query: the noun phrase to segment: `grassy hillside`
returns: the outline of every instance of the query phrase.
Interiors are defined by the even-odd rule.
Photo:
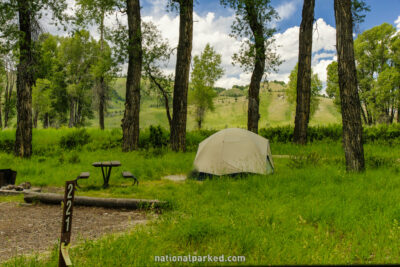
[[[211,129],[219,129],[229,127],[246,127],[247,123],[247,91],[242,91],[236,88],[235,91],[242,92],[242,96],[235,94],[229,94],[229,92],[223,92],[215,99],[215,111],[206,113],[204,128]],[[284,92],[285,88],[282,84],[274,83],[262,84],[260,98],[260,127],[294,124],[294,106],[291,106],[286,100]],[[124,108],[124,102],[120,100],[125,98],[125,78],[119,78],[113,83],[113,88],[120,97],[119,99],[114,98],[110,101],[110,105],[106,119],[106,128],[113,128],[120,127]],[[151,125],[161,125],[168,129],[168,124],[164,107],[155,107],[155,102],[146,98],[142,98],[141,117],[141,127],[145,128]],[[310,125],[323,125],[335,123],[340,123],[340,116],[331,99],[321,97],[319,108],[315,115],[310,120]],[[188,111],[188,129],[196,129],[196,124],[194,120],[194,108],[190,105]],[[91,122],[93,127],[97,127],[98,123],[96,118]]]

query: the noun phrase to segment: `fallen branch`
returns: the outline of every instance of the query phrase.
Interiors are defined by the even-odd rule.
[[[105,208],[128,209],[156,209],[163,208],[167,206],[167,202],[157,200],[137,199],[115,198],[101,198],[80,196],[76,196],[74,201],[74,205],[83,206],[101,207]],[[28,193],[24,195],[24,200],[29,203],[37,201],[48,204],[55,204],[59,205],[63,200],[64,197],[60,194],[48,193]]]

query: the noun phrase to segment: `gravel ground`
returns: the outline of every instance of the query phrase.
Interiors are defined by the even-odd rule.
[[[60,237],[62,213],[61,207],[56,205],[30,204],[11,202],[0,203],[0,262],[19,255],[46,251],[52,248],[57,242]],[[137,224],[146,222],[146,213],[137,211],[126,211],[89,207],[82,207],[76,206],[73,211],[72,234],[72,246],[77,240],[84,239],[96,239],[107,233],[122,231],[132,227]]]

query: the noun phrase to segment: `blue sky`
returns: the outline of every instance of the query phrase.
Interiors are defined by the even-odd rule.
[[[386,22],[390,23],[394,25],[394,21],[400,16],[400,0],[366,0],[367,5],[371,6],[371,11],[365,13],[366,15],[365,22],[360,25],[361,31],[368,29]],[[278,25],[279,31],[282,32],[288,28],[300,25],[301,19],[301,15],[303,0],[297,0],[293,1],[287,0],[272,0],[272,5],[276,8],[287,3],[293,3],[295,7],[295,11],[292,16],[282,21]],[[223,7],[219,4],[219,0],[199,0],[195,7],[195,12],[202,16],[206,15],[209,12],[213,12],[218,16],[227,16],[231,15],[232,11]],[[335,25],[333,6],[333,0],[316,0],[315,13],[315,18],[323,18],[325,22],[333,26]],[[144,14],[149,13],[153,7],[154,0],[143,0],[142,5],[144,10]]]
[[[230,27],[234,19],[234,12],[221,6],[218,0],[198,0],[194,10],[194,26],[193,55],[200,54],[206,44],[210,43],[218,53],[222,54],[222,64],[225,70],[225,75],[218,81],[216,85],[229,89],[235,84],[245,85],[250,82],[251,73],[246,73],[238,66],[233,66],[231,60],[232,55],[240,49],[240,41],[229,37]],[[275,36],[277,46],[276,51],[284,61],[278,72],[267,75],[267,80],[282,80],[287,82],[290,72],[297,62],[298,54],[298,31],[301,20],[303,0],[272,0],[272,5],[280,15],[281,19],[275,23],[279,31]],[[325,84],[326,78],[326,68],[332,61],[336,60],[335,37],[336,32],[333,5],[333,0],[316,0],[314,32],[313,37],[313,58],[312,65],[314,73],[316,73]],[[164,38],[168,40],[173,47],[177,45],[178,40],[179,18],[177,12],[166,12],[166,6],[167,0],[141,0],[143,20],[154,22],[162,33]],[[371,11],[366,13],[365,22],[359,26],[361,32],[386,22],[390,23],[400,30],[400,0],[366,0],[367,4],[371,7]],[[166,72],[173,73],[176,59],[172,58],[169,63],[164,69]]]

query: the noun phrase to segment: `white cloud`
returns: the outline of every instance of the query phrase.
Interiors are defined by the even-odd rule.
[[[313,37],[313,57],[312,66],[315,72],[319,75],[320,79],[324,82],[326,81],[326,70],[322,69],[328,60],[332,60],[336,53],[335,47],[336,31],[333,27],[327,24],[323,19],[319,18],[314,24]],[[279,72],[270,76],[272,80],[276,79],[288,82],[290,73],[296,64],[298,60],[299,32],[299,26],[295,26],[287,29],[285,32],[276,34],[275,36],[278,47],[277,51],[284,61],[284,62],[280,67]]]
[[[230,27],[234,20],[233,11],[230,16],[217,16],[214,12],[210,12],[202,16],[194,12],[194,24],[192,57],[201,53],[207,43],[210,43],[218,53],[222,54],[222,65],[225,70],[225,75],[215,85],[226,88],[230,88],[235,84],[245,85],[249,83],[251,74],[245,73],[237,66],[232,65],[232,55],[240,49],[240,42],[230,37]],[[322,19],[318,18],[314,24],[313,39],[313,57],[312,66],[314,70],[320,77],[323,82],[327,81],[325,68],[331,62],[336,53],[335,47],[336,29],[328,24]],[[175,12],[166,13],[165,5],[168,0],[145,0],[145,7],[142,11],[143,20],[155,23],[162,34],[164,38],[168,39],[171,47],[177,47],[179,36],[179,15]],[[299,27],[295,26],[285,30],[284,32],[275,34],[277,48],[277,52],[285,62],[279,68],[279,72],[272,74],[267,78],[270,80],[279,80],[288,81],[288,76],[298,60],[298,44]],[[276,8],[283,20],[293,15],[299,2],[298,0],[287,1]],[[106,24],[108,26],[116,25],[115,16],[126,25],[126,16],[116,13],[107,17]],[[168,73],[174,73],[176,61],[176,56],[173,56],[164,71]],[[93,26],[89,30],[94,37],[98,40],[99,35],[97,27]],[[54,34],[66,35],[52,28],[49,31]],[[70,5],[69,13],[74,7],[74,1],[68,0]],[[400,15],[395,22],[400,29]]]
[[[231,60],[232,55],[240,49],[240,42],[237,41],[229,36],[230,30],[230,26],[234,20],[234,16],[223,17],[223,16],[216,17],[213,12],[209,12],[205,16],[201,16],[194,12],[193,40],[192,57],[200,54],[208,42],[215,50],[222,55],[222,65],[225,70],[225,75],[215,85],[230,89],[234,84],[244,84],[249,83],[250,78],[242,72],[240,68],[232,65]],[[151,21],[156,24],[158,28],[161,32],[164,38],[169,40],[171,47],[177,47],[179,38],[179,16],[171,17],[173,16],[164,15],[158,17],[151,15],[142,18],[145,21]],[[173,72],[176,62],[176,55],[170,59],[169,64],[166,69],[167,72]]]
[[[297,8],[296,7],[297,3],[296,2],[298,1],[294,1],[290,2],[287,2],[282,4],[276,8],[276,12],[277,11],[279,15],[281,20],[284,20],[290,18],[295,12]]]
[[[244,85],[250,83],[251,74],[245,73],[237,66],[232,66],[232,55],[240,49],[240,42],[230,37],[230,26],[234,19],[234,15],[225,17],[221,16],[217,17],[212,11],[203,16],[194,13],[194,22],[193,45],[192,56],[199,55],[202,51],[207,43],[210,43],[218,53],[222,54],[222,65],[225,70],[225,75],[215,85],[226,88],[231,88],[234,84]],[[333,59],[336,53],[335,46],[336,30],[320,18],[314,23],[313,40],[313,59],[312,66],[314,70],[319,76],[321,80],[325,83],[326,79],[326,67]],[[299,26],[294,26],[281,33],[275,35],[278,53],[285,62],[280,66],[278,73],[271,74],[268,78],[270,80],[279,80],[288,81],[288,76],[298,60],[298,44]],[[164,38],[168,39],[172,47],[177,47],[179,36],[179,17],[166,15],[158,16],[149,15],[143,18],[146,21],[150,21],[154,22],[162,33]],[[173,73],[176,62],[176,57],[172,57],[166,69],[167,73]],[[287,4],[294,4],[294,1]]]
[[[396,25],[397,30],[400,31],[400,16],[398,16],[397,20],[394,22]]]

